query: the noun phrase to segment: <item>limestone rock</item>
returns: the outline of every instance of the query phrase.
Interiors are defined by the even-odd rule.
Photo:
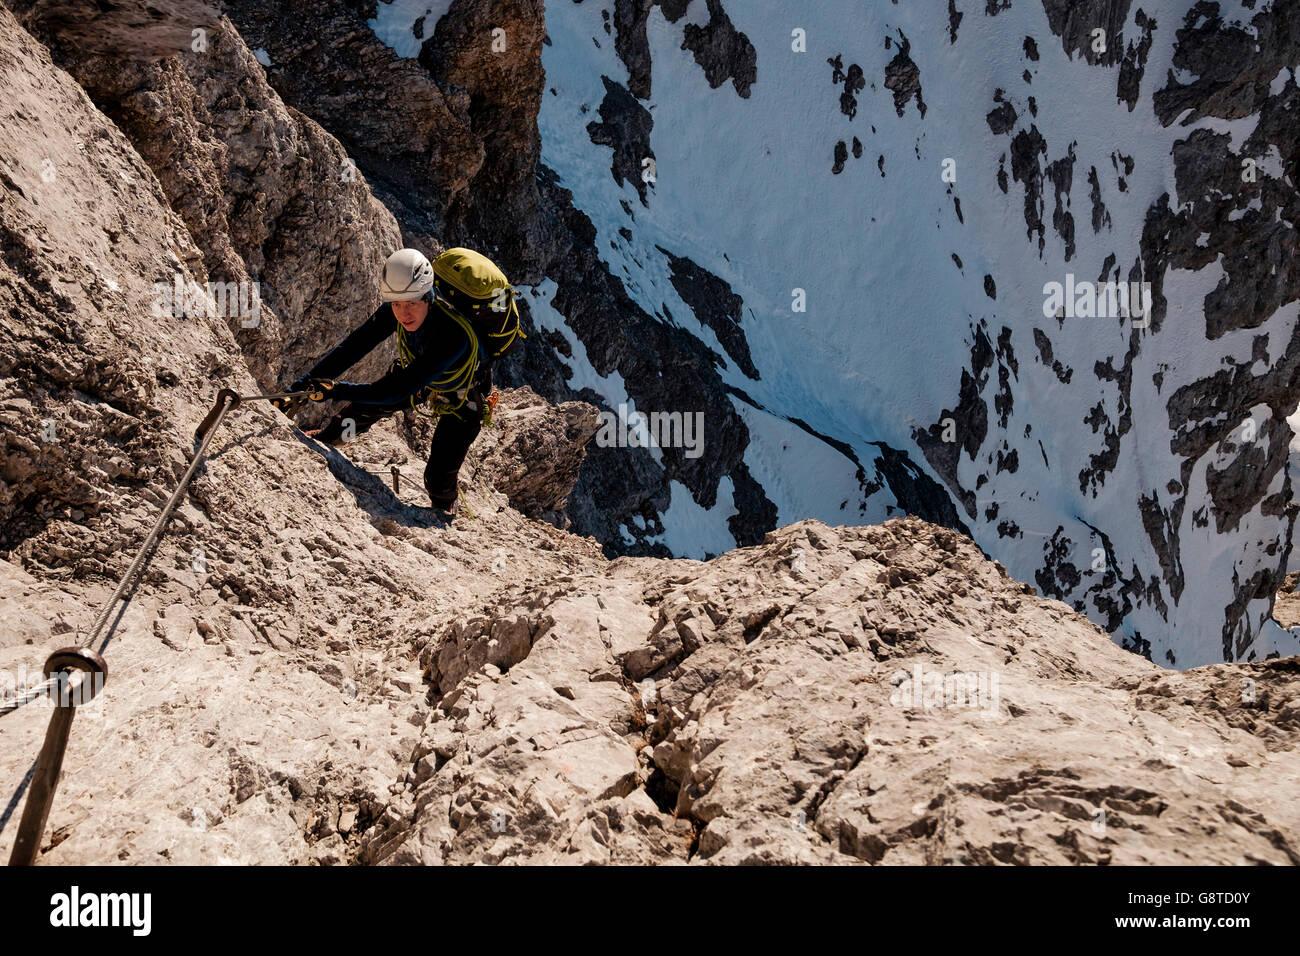
[[[910,517],[867,528],[797,522],[711,561],[605,556],[598,542],[558,529],[595,429],[591,406],[509,389],[467,472],[461,513],[450,523],[423,507],[420,450],[431,425],[412,416],[387,421],[338,450],[318,445],[269,407],[248,402],[229,415],[129,602],[97,641],[111,664],[105,692],[77,719],[39,860],[48,864],[178,863],[409,864],[466,863],[1300,863],[1299,667],[1294,657],[1171,672],[1122,649],[1074,610],[1013,579],[962,534]],[[139,112],[111,118],[80,85],[112,84],[104,61],[63,70],[5,7],[0,14],[0,490],[0,694],[34,684],[49,652],[84,638],[190,459],[193,429],[211,403],[214,380],[251,392],[272,360],[250,354],[240,332],[219,316],[160,319],[149,314],[159,263],[196,282],[236,258],[254,275],[238,202],[226,208],[221,176],[259,170],[239,195],[256,206],[280,186],[297,197],[265,261],[304,270],[318,302],[347,300],[393,225],[362,181],[347,207],[360,257],[337,273],[327,228],[342,227],[312,182],[342,148],[257,82],[249,51],[233,34],[214,48],[224,58],[193,74],[183,59],[121,66],[124,82],[139,82]],[[49,712],[38,702],[2,718],[0,774],[21,781],[39,748]],[[220,125],[226,103],[267,165],[213,158],[241,148],[241,134]],[[168,142],[198,149],[191,171],[160,162]],[[178,105],[173,119],[150,127],[144,103]],[[0,831],[0,854],[13,842],[13,822]]]
[[[162,185],[169,206],[180,215],[203,256],[187,278],[217,290],[216,305],[240,345],[250,371],[265,391],[288,383],[371,314],[379,302],[376,281],[384,259],[403,244],[394,217],[373,197],[355,161],[338,141],[309,118],[286,106],[268,83],[265,71],[229,21],[222,21],[206,36],[202,52],[185,47],[162,60],[140,59],[129,47],[94,46],[95,54],[60,39],[59,24],[36,16],[29,14],[61,54],[59,59],[128,138]],[[351,374],[362,381],[382,374],[395,355],[391,344],[377,351]],[[164,289],[174,284],[180,266],[160,259],[149,278]],[[247,286],[222,299],[224,286]],[[176,320],[174,297],[164,300]]]

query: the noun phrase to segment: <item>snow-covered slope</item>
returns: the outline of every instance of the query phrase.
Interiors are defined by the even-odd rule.
[[[548,4],[541,158],[593,225],[602,262],[644,312],[695,335],[718,356],[727,398],[748,432],[742,460],[783,523],[810,516],[834,523],[870,523],[907,509],[959,525],[1017,576],[1085,611],[1127,645],[1171,666],[1297,652],[1300,642],[1267,617],[1290,550],[1294,512],[1286,463],[1300,354],[1294,250],[1296,55],[1295,3],[1207,4],[1003,0],[905,3],[664,0],[642,17],[626,3],[591,0]],[[624,538],[697,557],[736,545],[728,519],[742,509],[728,474],[714,474],[711,507],[699,505],[663,459],[672,492],[659,529],[626,522]],[[534,321],[566,335],[575,387],[650,412],[629,382],[592,364],[545,282],[532,298]],[[1149,283],[1151,306],[1144,314],[1100,317],[1080,298],[1059,309],[1046,290],[1108,281]],[[916,488],[942,489],[951,504],[921,499]]]

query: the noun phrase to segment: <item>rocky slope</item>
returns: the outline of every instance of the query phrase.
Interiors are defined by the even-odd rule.
[[[1012,579],[963,535],[913,518],[865,528],[801,521],[709,562],[606,556],[599,542],[564,530],[596,423],[592,406],[510,389],[464,474],[464,514],[448,527],[421,506],[423,419],[393,419],[337,452],[312,443],[271,408],[248,403],[230,416],[104,649],[111,672],[102,702],[78,716],[41,858],[46,863],[884,862],[1300,862],[1298,671],[1293,658],[1168,672],[1122,649],[1072,609]],[[220,385],[248,392],[291,371],[225,316],[153,316],[159,270],[200,283],[219,270],[295,268],[328,309],[284,305],[259,333],[316,345],[369,307],[364,260],[392,244],[394,221],[360,176],[355,190],[329,193],[342,145],[257,80],[248,46],[231,31],[208,47],[221,61],[122,55],[117,72],[55,58],[2,6],[0,13],[0,469],[0,675],[8,691],[92,622],[189,459],[193,431]],[[0,774],[17,785],[39,749],[48,712],[34,704],[0,719]],[[130,87],[137,105],[112,116],[110,90]],[[8,802],[0,852],[11,846],[19,802]]]
[[[268,389],[296,378],[371,305],[373,275],[401,238],[394,216],[370,193],[363,175],[341,145],[312,120],[287,106],[267,83],[262,66],[227,20],[192,20],[183,6],[173,16],[204,31],[201,50],[190,49],[190,37],[167,57],[145,56],[128,38],[88,49],[75,37],[69,41],[66,19],[51,19],[44,3],[10,3],[50,45],[60,65],[69,70],[148,164],[202,255],[202,264],[188,277],[200,283],[255,283],[258,307],[224,316],[255,379]],[[394,357],[386,346],[359,366],[359,374],[377,376]],[[152,280],[171,287],[179,272],[161,260],[155,265]],[[112,28],[112,17],[107,28],[92,20],[89,33]]]
[[[509,589],[473,616],[455,621],[425,640],[420,658],[437,704],[423,729],[397,810],[360,841],[360,860],[401,862],[533,861],[775,863],[1052,863],[1297,862],[1296,818],[1277,786],[1300,772],[1294,748],[1300,717],[1293,697],[1300,671],[1293,660],[1167,674],[1122,651],[1062,604],[1036,597],[957,534],[910,518],[864,530],[801,522],[709,563],[624,558],[538,589]]]
[[[742,461],[747,429],[729,403],[717,356],[691,333],[644,308],[605,263],[591,219],[574,205],[573,194],[542,161],[538,121],[545,91],[542,55],[548,44],[544,4],[531,0],[496,3],[456,0],[441,18],[413,22],[414,54],[399,58],[371,29],[382,3],[288,2],[271,12],[264,5],[233,0],[225,8],[248,45],[266,51],[266,78],[287,103],[318,121],[341,141],[399,222],[409,243],[474,246],[498,259],[516,284],[558,283],[560,305],[579,336],[576,347],[604,374],[620,377],[641,407],[707,409],[710,438],[700,459],[688,458],[678,449],[664,449],[661,461],[645,449],[591,447],[569,506],[576,527],[602,541],[608,553],[671,553],[666,545],[645,541],[628,546],[619,528],[638,520],[652,538],[670,504],[673,478],[684,483],[705,507],[716,503],[718,476],[729,475],[741,506],[733,523],[738,542],[755,544],[775,523],[775,511]],[[578,380],[570,367],[575,349],[563,333],[535,322],[527,311],[525,321],[535,346],[519,352],[502,369],[504,381],[529,385],[551,401],[582,400],[608,406],[607,399]],[[629,125],[649,134],[641,106],[631,120],[612,104],[600,110],[608,125],[604,140],[617,147],[620,180],[640,185],[639,161],[625,142]]]
[[[760,542],[770,529],[801,517],[866,523],[909,512],[967,533],[1021,576],[1091,617],[1124,645],[1171,667],[1294,653],[1300,639],[1269,616],[1289,556],[1295,511],[1286,460],[1296,406],[1295,158],[1295,2],[1009,2],[929,8],[832,2],[799,16],[779,0],[733,7],[722,0],[449,3],[428,5],[349,0],[263,4],[229,0],[232,56],[199,93],[262,101],[266,87],[335,137],[413,245],[470,244],[490,251],[529,292],[529,341],[502,373],[550,400],[706,414],[708,439],[699,458],[667,449],[591,447],[568,506],[574,526],[613,554],[706,555]],[[1152,304],[1146,319],[1044,308],[1044,283],[1149,282]],[[64,61],[110,112],[115,75],[97,82],[75,56]],[[362,272],[369,258],[367,211],[359,210],[348,263]],[[323,326],[346,312],[343,280],[318,299]],[[145,157],[166,155],[144,122],[126,128]],[[295,372],[312,348],[291,342],[283,369],[257,367],[258,375]],[[195,233],[208,259],[221,258],[221,240]],[[153,67],[145,88],[165,99]]]

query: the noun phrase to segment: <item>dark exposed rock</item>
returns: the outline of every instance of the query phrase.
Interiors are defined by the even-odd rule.
[[[1239,423],[1219,444],[1216,450],[1223,455],[1233,455],[1232,459],[1223,469],[1210,465],[1206,472],[1206,483],[1213,506],[1212,513],[1218,533],[1236,530],[1242,518],[1266,498],[1277,474],[1286,465],[1288,445],[1291,437],[1290,429],[1270,417],[1257,427],[1257,433],[1249,441],[1241,434],[1245,423]]]
[[[910,56],[910,41],[900,32],[900,49],[886,67],[884,86],[893,93],[894,105],[898,116],[902,117],[908,101],[915,98],[920,115],[924,117],[926,109],[922,96],[920,70]]]
[[[948,0],[948,19],[950,44],[955,44],[957,37],[959,27],[964,14],[958,11],[954,0]]]
[[[858,106],[857,95],[865,88],[866,82],[862,68],[856,63],[850,64],[846,72],[843,66],[843,59],[840,53],[826,61],[832,68],[832,84],[844,86],[840,96],[840,111],[851,119],[855,118]]]
[[[1295,0],[1279,0],[1252,16],[1249,29],[1223,22],[1219,4],[1201,0],[1186,13],[1183,26],[1179,28],[1172,66],[1197,77],[1187,85],[1178,83],[1171,70],[1165,86],[1154,94],[1154,110],[1164,126],[1176,121],[1184,111],[1191,111],[1183,122],[1184,126],[1206,115],[1234,119],[1257,112],[1268,98],[1270,84],[1281,69],[1294,64],[1294,51],[1300,39],[1300,3]]]
[[[844,71],[842,54],[836,54],[835,56],[827,59],[827,63],[832,66],[832,85],[838,85],[844,82],[846,75]]]
[[[976,498],[974,492],[962,487],[957,474],[958,461],[962,450],[974,461],[989,430],[988,407],[980,394],[988,380],[988,371],[996,361],[994,349],[982,324],[975,327],[970,367],[962,370],[956,409],[944,409],[935,423],[925,430],[914,429],[913,438],[932,467],[948,488],[962,503],[968,516],[975,518]],[[945,441],[945,433],[956,440]]]
[[[1091,222],[1094,233],[1099,233],[1104,226],[1109,228],[1111,221],[1110,216],[1101,197],[1100,184],[1096,167],[1091,167],[1089,173],[1088,180],[1090,188],[1090,199],[1092,207]]]
[[[1080,585],[1082,577],[1075,565],[1067,559],[1075,552],[1075,543],[1064,533],[1064,528],[1058,527],[1049,540],[1044,542],[1042,563],[1035,575],[1035,581],[1041,594],[1061,600],[1067,599]]]
[[[1010,102],[1004,100],[996,107],[987,114],[986,120],[991,131],[996,135],[1001,135],[1010,131],[1015,125],[1017,118],[1016,111]]]
[[[1027,130],[1022,128],[1011,141],[1012,177],[1025,186],[1024,213],[1028,237],[1032,238],[1037,234],[1040,255],[1045,246],[1045,223],[1043,219],[1045,208],[1045,180],[1051,183],[1054,189],[1053,227],[1064,242],[1066,262],[1073,257],[1075,250],[1074,220],[1069,203],[1075,157],[1075,144],[1071,144],[1066,155],[1043,167],[1039,157],[1047,154],[1047,144],[1034,124]],[[1005,173],[999,169],[999,183],[1005,191]]]
[[[452,197],[447,207],[443,246],[470,245],[480,248],[498,262],[514,282],[522,282],[536,269],[540,249],[545,248],[544,223],[536,213],[539,203],[537,176],[541,145],[536,121],[543,93],[542,40],[545,34],[544,9],[534,0],[458,0],[438,22],[435,33],[421,47],[418,61],[449,100],[462,102],[471,132],[468,143],[481,146],[483,159],[464,191]],[[484,38],[494,30],[503,30],[507,43],[505,52],[498,52]],[[369,82],[374,93],[387,93],[384,74]],[[425,188],[417,178],[409,187],[418,196]],[[445,132],[435,151],[442,152]]]
[[[21,16],[27,28],[44,39],[57,59],[64,60],[73,56],[112,56],[127,60],[143,58],[158,59],[193,52],[196,41],[195,30],[206,31],[206,39],[221,31],[221,15],[213,4],[199,0],[153,0],[149,3],[91,3],[84,0],[15,0],[9,7]]]
[[[1123,155],[1117,151],[1111,154],[1112,165],[1116,171],[1116,180],[1118,188],[1122,192],[1127,191],[1127,182],[1126,177],[1132,174],[1134,167],[1134,161],[1132,157]],[[1120,172],[1121,166],[1123,167],[1123,173]]]
[[[1105,363],[1099,362],[1094,363],[1093,375],[1100,381],[1114,382],[1118,389],[1119,422],[1113,424],[1100,403],[1093,409],[1092,428],[1094,433],[1101,429],[1103,441],[1102,451],[1090,455],[1089,465],[1079,472],[1080,492],[1097,495],[1106,475],[1115,469],[1118,462],[1121,439],[1132,429],[1132,409],[1130,400],[1132,381],[1132,368],[1133,352],[1128,352],[1125,356],[1119,369],[1114,368],[1113,357],[1108,357]]]
[[[1050,340],[1042,330],[1034,327],[1033,334],[1035,343],[1039,351],[1041,361],[1046,366],[1050,367],[1060,383],[1068,385],[1073,375],[1073,369],[1064,367],[1060,361],[1055,359],[1053,350]]]
[[[1253,640],[1257,629],[1267,618],[1267,612],[1262,613],[1260,620],[1250,621],[1246,616],[1247,606],[1254,600],[1272,600],[1284,578],[1283,568],[1259,568],[1246,581],[1242,581],[1235,567],[1233,573],[1233,598],[1224,609],[1223,644],[1224,660],[1254,660],[1256,655],[1252,652],[1247,656],[1246,651]]]
[[[1023,184],[1025,192],[1024,203],[1024,217],[1027,228],[1027,236],[1032,238],[1037,235],[1039,253],[1043,250],[1045,242],[1045,227],[1042,217],[1043,201],[1042,197],[1043,176],[1039,158],[1047,153],[1046,143],[1034,124],[1029,130],[1021,129],[1011,141],[1011,159],[1012,175],[1015,181]]]
[[[719,479],[730,475],[737,490],[736,507],[741,511],[729,522],[739,542],[754,543],[772,528],[775,511],[741,466],[749,432],[729,401],[717,368],[720,359],[688,331],[656,321],[631,299],[620,280],[603,267],[595,242],[596,230],[588,217],[572,205],[572,194],[552,177],[540,178],[545,208],[554,219],[547,228],[554,241],[545,274],[558,284],[553,306],[575,331],[598,375],[617,370],[639,409],[705,413],[707,439],[700,458],[688,459],[681,448],[664,448],[662,468],[645,449],[590,447],[568,507],[576,531],[596,537],[610,553],[664,554],[664,547],[643,542],[660,532],[633,527],[631,519],[649,509],[660,513],[668,507],[670,478],[683,483],[703,508],[715,505]],[[575,394],[567,386],[544,396],[554,402],[576,398],[601,403],[595,394]],[[619,527],[624,527],[638,542],[627,546]]]
[[[738,461],[729,475],[733,485],[733,502],[737,513],[727,520],[729,531],[738,542],[753,540],[761,529],[776,528],[778,519],[777,506],[767,497],[763,488],[752,475],[744,461]]]
[[[1089,64],[1111,66],[1119,62],[1123,53],[1121,34],[1128,17],[1131,0],[1042,0],[1051,32],[1059,37],[1068,56],[1081,55]],[[1093,30],[1103,30],[1104,52],[1096,51]]]
[[[1186,501],[1185,497],[1177,498],[1168,509],[1162,506],[1155,493],[1150,496],[1142,495],[1139,500],[1139,510],[1144,528],[1160,563],[1163,580],[1173,601],[1178,601],[1185,584],[1179,536],[1179,529]]]
[[[648,99],[651,94],[652,66],[646,30],[646,22],[650,11],[655,5],[653,0],[615,0],[613,21],[616,31],[615,50],[629,72],[628,89],[638,99]]]
[[[1142,36],[1137,44],[1128,43],[1121,63],[1117,86],[1117,95],[1120,100],[1126,103],[1130,112],[1135,108],[1146,63],[1152,44],[1152,34],[1158,24],[1140,9],[1135,13],[1135,23],[1142,31]]]
[[[851,120],[855,118],[858,106],[856,97],[849,90],[852,85],[849,81],[846,81],[845,91],[841,94],[840,103],[841,112]],[[850,67],[850,77],[852,77],[852,70],[857,69],[856,64]]]
[[[646,30],[646,24],[651,10],[657,7],[668,22],[674,23],[684,15],[691,0],[616,0],[614,5],[613,26],[615,32],[615,50],[629,71],[628,89],[639,99],[650,99],[652,86],[652,66]],[[606,32],[610,31],[607,23]]]
[[[355,12],[338,2],[309,3],[302,0],[272,7],[250,0],[228,0],[225,9],[250,47],[265,49],[272,62],[266,78],[285,101],[313,118],[342,141],[360,170],[372,184],[386,186],[412,208],[401,217],[404,227],[418,224],[417,233],[443,237],[448,207],[465,199],[470,182],[481,172],[488,156],[481,135],[475,134],[467,91],[443,88],[415,61],[402,58],[383,44]]]
[[[1205,300],[1206,336],[1213,339],[1233,329],[1253,327],[1298,295],[1291,258],[1275,250],[1294,246],[1296,193],[1259,169],[1254,176],[1245,175],[1242,161],[1276,148],[1293,176],[1298,134],[1294,122],[1281,119],[1295,114],[1298,92],[1290,79],[1278,94],[1262,104],[1257,125],[1237,156],[1230,152],[1228,138],[1199,130],[1175,145],[1174,163],[1181,204],[1176,214],[1165,199],[1149,211],[1143,237],[1143,257],[1158,267],[1195,268],[1209,257],[1220,259],[1226,277]],[[1207,470],[1211,506],[1198,510],[1196,524],[1234,527],[1254,508],[1280,517],[1281,539],[1289,542],[1296,508],[1270,494],[1270,482],[1286,464],[1286,429],[1276,425],[1295,409],[1294,384],[1300,374],[1300,342],[1294,332],[1257,375],[1261,357],[1270,358],[1267,343],[1257,336],[1250,360],[1228,361],[1214,374],[1176,389],[1167,402],[1172,451],[1186,457],[1185,469],[1212,450],[1238,449],[1229,464]],[[1266,595],[1286,565],[1258,569],[1249,580],[1235,582],[1236,594],[1225,610],[1223,644],[1225,656],[1239,656],[1256,624],[1243,618],[1249,601]],[[1208,50],[1236,41],[1236,30],[1209,18],[1203,28],[1180,34],[1187,48],[1181,52],[1186,62],[1200,62]],[[1254,442],[1244,442],[1241,428],[1259,404],[1271,410]],[[1277,220],[1251,221],[1252,212],[1244,207],[1252,202],[1278,210]],[[1223,88],[1212,84],[1200,90],[1224,109]],[[1245,214],[1232,218],[1223,216],[1224,194]],[[1262,35],[1261,50],[1268,51],[1276,40]]]
[[[1011,342],[1011,329],[1004,326],[998,335],[996,352],[999,366],[998,374],[999,388],[994,397],[994,408],[997,413],[999,427],[1005,430],[1014,406],[1014,395],[1011,383],[1012,376],[1018,378],[1018,365]]]
[[[1295,248],[1298,239],[1291,213],[1300,211],[1300,199],[1293,189],[1258,170],[1247,182],[1242,159],[1262,154],[1272,143],[1290,157],[1300,138],[1294,125],[1280,118],[1300,104],[1300,91],[1291,83],[1276,103],[1263,108],[1259,126],[1238,157],[1229,150],[1229,136],[1201,129],[1175,144],[1173,153],[1175,177],[1180,196],[1188,199],[1162,223],[1168,244],[1178,252],[1171,259],[1194,269],[1220,257],[1226,276],[1205,301],[1206,337],[1216,339],[1232,329],[1257,327],[1282,304],[1300,298],[1300,272],[1288,250]],[[1224,220],[1221,196],[1232,195],[1234,206],[1244,212],[1238,219]],[[1247,208],[1251,203],[1284,211],[1278,217],[1255,218]],[[1202,233],[1211,236],[1206,244],[1195,241]]]
[[[1122,629],[1124,619],[1135,607],[1135,599],[1145,596],[1135,566],[1129,577],[1125,577],[1119,564],[1112,540],[1105,532],[1076,515],[1076,520],[1088,528],[1101,544],[1102,569],[1097,568],[1097,549],[1093,548],[1093,557],[1089,572],[1097,576],[1095,582],[1087,589],[1088,599],[1096,609],[1106,616],[1107,627],[1113,632]],[[1164,604],[1157,589],[1152,597],[1163,610]]]
[[[917,466],[906,454],[884,443],[871,443],[880,449],[881,455],[873,461],[875,468],[884,476],[892,494],[906,513],[920,517],[928,515],[926,519],[942,525],[969,533],[944,488]],[[968,511],[973,518],[974,493],[968,493],[971,501]]]
[[[1065,261],[1069,263],[1075,252],[1074,218],[1069,208],[1069,201],[1075,158],[1075,144],[1071,143],[1067,155],[1051,163],[1046,167],[1045,176],[1054,186],[1054,195],[1053,226],[1065,244]]]
[[[710,19],[704,27],[688,23],[685,28],[682,49],[690,50],[694,55],[697,63],[703,68],[709,85],[715,89],[730,79],[737,93],[743,98],[749,98],[750,88],[757,78],[756,51],[745,34],[736,30],[719,0],[706,0]]]
[[[655,0],[662,12],[668,22],[674,23],[682,17],[687,11],[692,0]]]
[[[626,88],[606,77],[602,76],[606,92],[599,109],[601,122],[588,123],[587,131],[594,144],[612,147],[611,173],[619,186],[629,182],[637,191],[643,205],[647,205],[648,190],[652,183],[647,181],[646,159],[653,160],[654,155],[650,142],[653,120],[649,112]]]
[[[681,298],[687,303],[700,321],[713,331],[728,354],[749,378],[757,380],[760,376],[751,359],[741,322],[743,299],[733,291],[727,282],[685,257],[678,257],[662,247],[656,247],[668,258],[671,269],[670,280]]]

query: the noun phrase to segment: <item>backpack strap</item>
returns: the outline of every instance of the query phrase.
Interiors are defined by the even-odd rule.
[[[465,403],[467,394],[479,368],[479,338],[472,324],[453,309],[441,297],[435,297],[434,302],[443,314],[456,323],[465,334],[470,344],[469,354],[463,363],[450,369],[440,378],[430,383],[422,400],[418,401],[415,394],[410,397],[411,409],[419,413],[435,416],[458,410]],[[403,368],[408,367],[415,357],[409,345],[404,327],[397,323],[399,359]],[[438,396],[449,393],[457,399],[453,402],[443,400]],[[430,411],[426,413],[420,407],[426,404]]]

